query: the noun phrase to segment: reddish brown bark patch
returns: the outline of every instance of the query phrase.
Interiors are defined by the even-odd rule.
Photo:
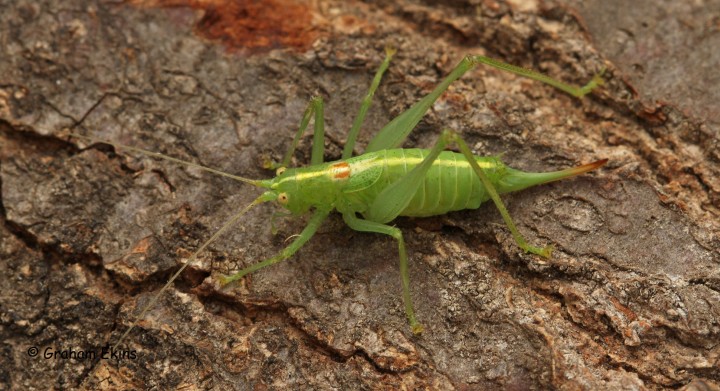
[[[277,48],[289,48],[301,51],[308,49],[319,34],[313,27],[311,9],[304,0],[265,0],[261,1],[245,0],[236,1],[230,0],[132,0],[132,4],[143,7],[187,7],[203,10],[204,14],[194,27],[197,34],[213,41],[220,41],[229,49],[243,49],[255,53],[263,52]]]

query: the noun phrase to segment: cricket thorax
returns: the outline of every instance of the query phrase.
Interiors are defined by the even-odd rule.
[[[338,161],[311,166],[288,169],[274,179],[271,189],[279,194],[283,194],[286,198],[280,203],[284,207],[294,213],[303,213],[314,207],[321,207],[326,209],[335,205],[341,190],[351,177],[351,167],[346,161]]]

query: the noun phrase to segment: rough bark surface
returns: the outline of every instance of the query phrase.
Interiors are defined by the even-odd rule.
[[[717,389],[720,382],[720,158],[717,69],[720,61],[719,1],[643,1],[632,7],[600,1],[451,1],[439,6],[429,1],[299,1],[238,2],[177,0],[120,2],[0,0],[0,342],[0,387],[7,389],[140,389],[496,389]],[[399,50],[377,93],[359,142],[358,152],[379,128],[430,90],[466,54],[485,54],[581,85],[604,66],[606,86],[578,101],[552,88],[481,66],[453,85],[409,137],[405,147],[430,147],[443,127],[456,128],[479,154],[504,154],[504,161],[517,168],[542,172],[609,157],[610,163],[598,172],[504,197],[510,212],[531,243],[556,246],[551,260],[520,253],[493,206],[426,219],[398,219],[409,248],[413,297],[426,333],[414,337],[404,318],[395,242],[386,237],[353,232],[335,215],[293,259],[254,274],[235,286],[220,290],[215,278],[275,254],[303,227],[305,219],[276,219],[277,235],[271,233],[272,204],[254,209],[234,230],[202,254],[127,337],[125,358],[100,358],[101,347],[114,342],[167,279],[224,221],[258,194],[256,189],[195,170],[108,147],[68,139],[67,130],[159,152],[251,178],[270,177],[261,162],[282,157],[311,95],[326,99],[326,160],[338,159],[347,131],[387,45]],[[295,157],[297,165],[309,162],[310,137],[305,137]]]

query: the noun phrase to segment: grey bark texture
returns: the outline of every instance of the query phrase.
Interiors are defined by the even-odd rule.
[[[641,1],[628,5],[619,1],[419,1],[276,1],[257,2],[0,0],[0,343],[0,389],[461,389],[717,389],[720,382],[720,157],[719,129],[720,1]],[[480,66],[452,85],[407,140],[405,147],[431,147],[443,127],[458,130],[478,154],[499,155],[514,168],[546,172],[608,157],[610,162],[597,172],[503,197],[512,216],[532,244],[556,246],[551,260],[521,253],[492,205],[427,219],[397,219],[408,243],[413,297],[425,334],[412,335],[403,312],[396,245],[390,238],[351,231],[334,215],[296,256],[221,290],[215,278],[276,254],[305,224],[304,218],[273,218],[277,206],[261,205],[198,259],[148,313],[125,341],[125,358],[100,358],[101,347],[114,343],[173,272],[234,213],[258,195],[255,188],[184,167],[109,147],[67,138],[68,131],[155,151],[251,178],[271,177],[261,162],[284,155],[310,96],[321,95],[326,101],[326,161],[339,158],[346,134],[387,45],[399,49],[378,91],[357,145],[358,153],[377,130],[435,86],[467,54],[484,54],[543,72],[567,82],[583,84],[604,66],[606,85],[579,101],[547,86]],[[309,162],[311,136],[306,136],[294,158],[295,165]]]

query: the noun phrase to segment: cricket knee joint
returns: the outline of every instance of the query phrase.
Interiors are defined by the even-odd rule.
[[[462,61],[463,64],[469,66],[474,66],[478,64],[478,62],[476,58],[478,56],[468,54],[468,55],[465,56]]]
[[[317,107],[317,105],[319,105],[323,104],[323,98],[320,96],[313,96],[311,99],[311,105],[315,107]]]
[[[452,130],[447,128],[442,130],[441,136],[448,141],[452,140],[452,137],[457,134]]]
[[[604,80],[602,77],[606,70],[604,66],[599,72],[595,74],[591,80],[583,86],[578,88],[576,93],[570,93],[579,98],[581,98],[590,93],[596,88],[604,84]]]
[[[395,239],[399,241],[402,241],[403,239],[401,230],[397,228],[392,228],[391,232],[390,230],[390,235]]]
[[[441,134],[442,139],[447,143],[450,143],[457,142],[459,139],[458,133],[451,129],[443,129],[442,133]]]

